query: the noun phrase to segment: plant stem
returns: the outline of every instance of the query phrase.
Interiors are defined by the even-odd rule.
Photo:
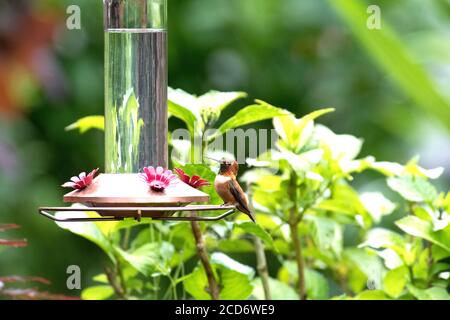
[[[176,284],[175,280],[171,277],[169,275],[169,280],[171,284],[172,290],[173,299],[176,300],[178,300],[177,292],[176,288]]]
[[[254,238],[254,242],[256,254],[257,266],[258,273],[261,279],[262,284],[265,298],[267,300],[272,300],[269,282],[269,275],[267,266],[267,262],[264,250],[264,246],[260,238],[259,238],[255,236]]]
[[[290,210],[289,219],[289,223],[291,239],[294,247],[295,257],[297,266],[298,278],[298,292],[300,300],[306,300],[305,282],[304,271],[304,262],[302,253],[301,242],[298,233],[298,227],[302,219],[304,211],[299,215],[298,201],[297,196],[297,176],[295,172],[292,172],[290,182],[290,192],[289,192],[293,205]]]
[[[202,159],[200,159],[200,162],[203,163],[203,159],[205,156],[207,151],[208,145],[208,143],[204,137],[202,139],[202,149],[201,151]]]
[[[116,295],[121,299],[127,299],[126,294],[123,289],[122,285],[117,282],[117,274],[110,269],[111,268],[105,267],[105,273],[107,277],[109,283],[113,289]]]
[[[118,260],[116,267],[116,273],[118,276],[120,282],[120,286],[121,286],[124,298],[126,299],[127,295],[127,290],[125,281],[121,264]]]
[[[159,284],[157,283],[157,279],[156,277],[152,277],[153,287],[154,292],[155,296],[155,299],[158,299],[159,288]],[[149,224],[150,240],[151,243],[155,242],[155,233],[153,224]]]
[[[213,300],[219,300],[219,287],[214,275],[205,246],[204,241],[199,222],[195,221],[192,221],[191,224],[192,231],[196,242],[197,253],[205,271],[208,280],[209,288],[209,292]],[[190,215],[194,217],[198,215],[194,212]]]
[[[264,294],[266,300],[272,300],[269,282],[269,276],[266,257],[264,249],[264,245],[259,237],[254,236],[254,243],[256,255],[257,265],[257,270],[260,277],[263,288]],[[252,188],[250,183],[247,184],[248,195],[250,207],[253,207],[253,196]]]
[[[428,250],[427,265],[427,282],[430,286],[433,279],[431,272],[431,271],[433,264],[432,246],[432,243],[427,241],[425,242],[426,250]]]
[[[289,224],[291,236],[291,240],[294,246],[295,255],[298,273],[298,293],[301,300],[305,300],[306,298],[305,288],[304,267],[304,263],[302,254],[302,250],[300,240],[298,234],[298,223],[296,224]]]
[[[128,250],[130,237],[131,233],[131,228],[126,228],[125,230],[122,246],[123,250]]]
[[[184,277],[185,275],[184,263],[181,263],[181,277]],[[182,290],[182,295],[181,300],[186,300],[186,291],[184,290]]]

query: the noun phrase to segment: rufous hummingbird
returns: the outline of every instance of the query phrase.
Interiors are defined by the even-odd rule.
[[[208,158],[209,159],[220,163],[220,167],[219,172],[215,179],[214,185],[215,189],[218,194],[224,201],[224,205],[235,205],[238,210],[243,213],[250,217],[253,222],[256,222],[254,214],[250,210],[247,196],[244,192],[236,179],[238,172],[239,166],[237,161],[224,159],[219,160]]]

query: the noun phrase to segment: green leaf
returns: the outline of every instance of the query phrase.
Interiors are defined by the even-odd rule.
[[[253,288],[252,279],[254,275],[254,271],[253,269],[234,260],[222,253],[214,253],[210,260],[215,274],[217,274],[220,287],[220,299],[225,300],[239,300],[246,299],[251,295]],[[196,299],[204,299],[209,300],[211,298],[208,292],[208,281],[203,268],[198,267],[183,281],[184,289]]]
[[[389,269],[393,269],[403,265],[405,263],[402,259],[398,253],[391,249],[382,249],[384,250],[379,250],[375,252],[384,260],[384,262],[385,266]]]
[[[360,152],[363,144],[363,140],[351,135],[345,134],[336,134],[330,129],[323,125],[317,124],[314,129],[314,133],[313,134],[314,138],[318,140],[321,145],[326,146],[330,150],[332,159],[342,161],[347,161],[352,160],[356,158]]]
[[[383,291],[379,290],[368,290],[360,293],[353,298],[356,300],[389,300],[389,299]]]
[[[254,274],[254,269],[252,269],[252,268],[242,264],[232,259],[228,256],[222,253],[217,252],[212,254],[211,259],[211,263],[225,268],[229,270],[232,270],[245,275],[249,278],[253,278]]]
[[[168,88],[168,109],[171,115],[183,121],[186,125],[191,135],[191,139],[195,134],[195,128],[201,125],[200,109],[199,111],[196,97],[187,93],[180,89],[176,89]]]
[[[154,242],[145,244],[133,250],[125,251],[120,248],[116,247],[116,251],[120,256],[123,259],[131,265],[135,269],[144,275],[149,276],[153,273],[156,272],[166,275],[170,272],[170,261],[174,254],[174,247],[171,243],[165,242]]]
[[[450,300],[450,297],[446,289],[439,287],[432,287],[426,290],[420,289],[412,285],[408,285],[409,290],[417,299],[422,300]]]
[[[176,89],[169,88],[168,95],[168,106],[170,114],[182,120],[186,125],[192,137],[201,135],[206,125],[214,123],[220,115],[221,111],[236,100],[247,96],[247,94],[243,92],[225,92],[211,91],[199,97],[190,94],[180,89]]]
[[[282,177],[277,175],[273,175],[269,172],[266,172],[266,173],[262,175],[257,177],[253,182],[257,184],[258,187],[270,192],[275,191],[273,192],[280,190],[283,179]]]
[[[84,238],[94,243],[99,247],[109,256],[112,261],[115,261],[113,254],[113,248],[108,238],[104,234],[96,223],[74,222],[56,222],[57,225],[63,229],[67,230]],[[58,218],[84,218],[93,217],[87,212],[56,212],[55,215]]]
[[[272,190],[268,190],[259,187],[255,187],[253,191],[253,205],[257,211],[261,211],[262,212],[275,214],[281,210],[283,205],[290,201],[290,200],[285,197],[284,188],[277,191]]]
[[[129,252],[123,250],[117,247],[116,246],[116,250],[120,256],[134,268],[144,275],[149,276],[154,272],[158,263],[159,256],[158,253],[158,243],[149,243],[140,247],[133,251]]]
[[[358,247],[363,247],[368,246],[377,249],[383,248],[387,248],[392,250],[396,252],[400,257],[406,257],[406,243],[402,236],[392,231],[385,229],[380,228],[376,228],[369,231],[366,237],[366,240]]]
[[[112,287],[108,285],[103,285],[99,286],[94,286],[83,290],[81,294],[81,298],[84,300],[105,300],[111,297],[114,293],[114,291]]]
[[[238,221],[240,222],[236,222],[235,226],[241,229],[246,232],[258,237],[270,248],[274,247],[273,246],[273,240],[269,233],[266,231],[260,226],[259,225],[252,222],[244,221]]]
[[[321,217],[315,216],[306,216],[305,219],[312,222],[312,226],[311,230],[314,241],[321,251],[332,251],[336,257],[340,257],[343,247],[343,231],[340,225],[336,222],[328,218]]]
[[[297,154],[279,145],[280,153],[273,152],[274,160],[279,160],[283,159],[287,161],[292,168],[292,169],[296,171],[299,176],[303,176],[310,172],[312,168],[322,160],[324,153],[323,149],[318,149],[320,148],[310,150]]]
[[[439,246],[447,251],[450,251],[450,226],[444,229],[439,231],[433,231],[433,225],[430,221],[425,221],[417,217],[413,216],[407,216],[395,222],[395,223],[400,229],[409,234],[429,241]]]
[[[81,134],[82,134],[92,129],[97,129],[103,131],[104,131],[104,116],[88,116],[82,118],[78,120],[74,123],[70,125],[65,128],[66,131],[74,130],[78,129]]]
[[[150,220],[146,220],[140,221],[140,222],[133,219],[124,219],[126,220],[115,222],[109,226],[113,229],[109,229],[110,233],[114,233],[124,229],[132,228],[137,226],[141,226],[145,224],[150,224],[153,222]],[[96,222],[99,224],[105,224],[105,222]],[[109,231],[108,230],[104,230],[107,231]]]
[[[417,256],[418,256],[412,267],[412,269],[415,280],[419,280],[427,281],[429,277],[430,259],[430,252],[429,248],[422,250],[422,247],[419,247],[417,251]],[[416,239],[417,240],[421,241],[422,240]]]
[[[221,282],[220,300],[243,300],[248,298],[251,294],[253,290],[253,286],[251,280],[247,275],[242,273],[225,268],[221,268],[220,273]]]
[[[253,253],[255,249],[253,245],[253,244],[246,240],[240,239],[232,239],[234,240],[226,239],[222,239],[218,244],[218,249],[221,251],[229,253]]]
[[[268,280],[272,300],[298,300],[298,294],[293,288],[286,284],[276,279],[269,277],[269,282]],[[253,283],[254,287],[252,294],[256,299],[261,300],[265,300],[264,291],[262,284],[261,278],[256,278]]]
[[[247,93],[243,92],[227,92],[211,91],[203,95],[198,98],[198,104],[202,107],[207,107],[215,109],[221,111],[223,110],[236,100],[247,97]]]
[[[132,241],[130,246],[129,246],[131,251],[138,249],[138,248],[154,241],[154,239],[152,239],[152,231],[154,234],[154,228],[155,227],[151,226],[149,228],[145,228],[137,233],[137,234]]]
[[[439,167],[432,169],[425,169],[421,167],[418,164],[419,158],[420,157],[416,156],[407,163],[405,167],[405,171],[410,174],[414,176],[425,177],[431,179],[436,179],[440,177],[444,171],[444,167]]]
[[[323,300],[328,299],[329,295],[329,287],[327,279],[319,272],[313,269],[307,268],[305,270],[305,280],[307,297],[310,299],[319,300]]]
[[[194,298],[198,300],[211,300],[211,296],[207,291],[208,285],[208,281],[206,275],[202,267],[196,267],[190,275],[184,279],[183,284],[184,289]]]
[[[374,162],[370,164],[370,168],[379,172],[386,176],[390,177],[393,176],[399,176],[403,175],[405,171],[405,167],[404,166],[397,163],[391,162]]]
[[[254,276],[254,271],[253,269],[234,260],[222,253],[214,253],[211,257],[211,262],[215,267],[220,277],[220,286],[221,284],[220,298],[224,300],[236,300],[247,299],[251,294],[253,290],[252,280]]]
[[[406,266],[402,266],[388,271],[384,277],[383,282],[383,287],[386,293],[392,297],[395,298],[399,297],[408,282],[409,276],[408,270]]]
[[[319,117],[323,115],[334,111],[331,107],[327,109],[323,109],[312,112],[297,120],[294,115],[287,115],[280,117],[275,117],[273,121],[274,126],[277,132],[280,137],[284,142],[287,148],[294,152],[298,152],[308,141],[313,134],[314,124],[314,120]]]
[[[387,183],[389,187],[393,190],[397,192],[405,199],[409,201],[416,202],[433,202],[437,197],[437,191],[425,178],[421,177],[404,176],[402,177],[391,177],[387,179]]]
[[[383,20],[383,25],[381,29],[377,30],[370,30],[367,26],[367,6],[360,1],[350,0],[330,0],[329,3],[333,6],[350,28],[356,38],[371,57],[383,70],[389,74],[394,82],[411,98],[416,102],[416,105],[431,113],[446,126],[450,129],[450,108],[449,104],[446,100],[436,89],[435,85],[426,72],[423,67],[417,64],[416,60],[407,49],[386,21]]]
[[[432,287],[425,290],[426,294],[432,299],[430,300],[450,300],[450,296],[445,288],[439,287]]]
[[[285,116],[291,114],[287,110],[281,109],[270,105],[266,103],[261,101],[256,101],[260,104],[251,105],[244,108],[239,111],[220,126],[216,132],[212,135],[208,137],[208,141],[212,141],[229,130],[235,128],[256,122],[274,118],[274,117]]]
[[[447,272],[448,273],[450,269],[450,263],[435,263],[431,266],[430,275],[434,275],[443,273]],[[429,251],[426,253],[429,254]]]
[[[323,299],[327,299],[329,294],[329,287],[327,279],[319,272],[311,268],[305,268],[304,272],[305,278],[305,288],[308,299],[315,299],[319,300]],[[293,261],[284,261],[282,268],[279,269],[278,274],[278,278],[284,283],[296,283],[298,280],[298,271],[297,264]],[[297,298],[299,296],[296,294]]]
[[[378,192],[367,192],[360,195],[360,199],[363,205],[372,217],[375,222],[378,223],[380,222],[382,217],[390,214],[395,210],[396,206],[395,204],[385,197],[382,193]]]
[[[405,166],[392,162],[372,162],[369,167],[389,177],[396,176],[402,176],[409,175],[428,178],[431,179],[435,179],[439,178],[442,174],[444,170],[441,166],[433,169],[425,169],[417,165],[413,158],[406,166]]]
[[[360,225],[364,228],[368,228],[371,224],[372,220],[369,214],[363,205],[361,201],[358,193],[349,185],[345,183],[335,183],[332,187],[332,198],[324,200],[318,204],[318,208],[320,209],[337,213],[341,213],[349,216],[353,219]]]
[[[446,250],[439,246],[433,245],[432,248],[432,256],[435,261],[439,261],[447,258],[450,257],[450,251]]]
[[[437,217],[433,217],[433,230],[436,231],[442,230],[448,227],[450,223],[450,214],[444,211],[443,211],[439,214],[438,212]],[[440,218],[439,216],[440,214]]]
[[[354,284],[354,288],[357,292],[362,288],[367,287],[369,280],[375,288],[382,288],[382,275],[384,271],[383,265],[379,257],[374,253],[369,252],[365,250],[352,248],[344,250],[344,254],[346,262],[349,263],[349,267],[351,274],[356,271],[356,281]],[[362,278],[358,275],[358,271],[364,275],[364,278]]]
[[[107,274],[99,274],[95,276],[91,279],[94,281],[105,284],[109,283],[108,279],[106,275]]]

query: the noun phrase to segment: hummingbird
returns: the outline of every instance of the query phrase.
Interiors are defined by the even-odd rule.
[[[254,222],[256,222],[254,215],[249,208],[248,198],[244,192],[236,179],[238,172],[239,166],[237,161],[224,159],[219,160],[208,158],[208,159],[219,162],[220,166],[219,172],[215,179],[214,185],[215,189],[218,194],[224,201],[224,205],[235,205],[237,209],[241,212],[245,214]]]

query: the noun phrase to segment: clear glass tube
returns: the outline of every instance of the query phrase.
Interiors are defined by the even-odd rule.
[[[105,46],[105,171],[109,173],[135,173],[145,166],[151,165],[155,166],[160,165],[166,167],[168,163],[167,138],[168,127],[167,120],[167,0],[104,0]]]

